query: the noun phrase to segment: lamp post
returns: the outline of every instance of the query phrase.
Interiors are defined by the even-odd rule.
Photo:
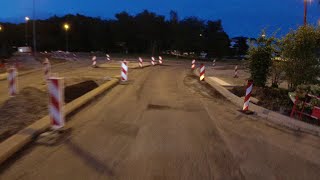
[[[307,0],[304,0],[304,24],[306,27],[307,23]]]
[[[305,27],[307,24],[307,20],[308,6],[308,2],[310,2],[311,4],[312,0],[304,0],[304,23]]]
[[[3,28],[0,24],[0,32],[4,31],[3,30]]]
[[[33,0],[33,49],[34,47],[33,52],[34,50],[34,56],[36,56],[37,49],[36,46],[37,48],[36,43],[36,19],[35,15],[36,17],[35,12],[35,0]]]
[[[69,42],[68,36],[68,32],[70,28],[70,25],[67,23],[66,22],[63,26],[64,29],[66,33],[66,52],[68,52],[69,44],[69,43],[68,40]]]
[[[31,19],[29,17],[25,17],[25,22],[26,20],[25,25],[25,43],[27,47],[28,45],[28,21]]]

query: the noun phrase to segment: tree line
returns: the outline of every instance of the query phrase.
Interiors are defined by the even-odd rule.
[[[140,53],[159,53],[166,50],[177,50],[183,52],[192,52],[199,53],[203,51],[208,53],[212,57],[221,57],[234,53],[230,49],[230,40],[228,34],[224,31],[221,20],[210,20],[206,21],[195,17],[188,17],[180,20],[176,11],[171,11],[168,20],[163,16],[146,10],[133,16],[126,12],[122,12],[115,15],[115,19],[110,19],[106,20],[99,18],[93,18],[78,14],[74,15],[66,15],[62,17],[53,16],[48,19],[36,21],[37,49],[41,51],[61,50],[65,50],[66,42],[66,33],[63,27],[64,22],[70,25],[68,32],[69,51],[88,51],[119,52]],[[18,24],[6,23],[1,23],[3,30],[0,34],[0,40],[2,48],[10,46],[25,46],[25,35],[26,27],[28,32],[27,42],[32,47],[32,19],[26,26],[25,23]]]

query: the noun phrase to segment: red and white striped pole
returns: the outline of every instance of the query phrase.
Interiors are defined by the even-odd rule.
[[[196,66],[195,64],[196,60],[192,60],[192,64],[191,69],[194,70]]]
[[[8,71],[8,75],[9,91],[9,96],[13,97],[13,96],[17,95],[17,69],[13,67],[11,68],[9,68]]]
[[[128,67],[127,62],[125,59],[122,63],[121,68],[121,81],[123,82],[128,81]]]
[[[205,68],[204,64],[201,64],[200,69],[200,81],[204,81],[205,77]]]
[[[92,61],[92,65],[93,67],[97,67],[96,56],[93,56]]]
[[[142,68],[143,66],[143,60],[140,56],[139,58],[139,67]]]
[[[63,90],[64,88],[64,80],[63,78],[51,77],[48,79],[49,85],[49,97],[50,95],[49,102],[49,112],[51,123],[53,129],[59,129],[63,127],[65,123],[63,110],[64,98]]]
[[[238,66],[235,66],[234,73],[234,78],[238,78]]]
[[[78,60],[76,54],[73,54],[73,60],[76,61]]]
[[[152,56],[151,61],[151,62],[154,67],[155,63],[155,58],[153,57]]]
[[[161,56],[159,56],[159,64],[162,65],[163,61]]]
[[[44,70],[45,80],[48,80],[50,76],[51,70],[50,62],[48,58],[45,58],[45,60],[43,64],[44,64]]]
[[[106,54],[107,60],[108,61],[110,61],[111,60],[109,54]]]
[[[252,80],[248,80],[247,88],[246,89],[246,93],[244,101],[243,111],[245,112],[249,110],[250,99],[253,87],[253,82]]]

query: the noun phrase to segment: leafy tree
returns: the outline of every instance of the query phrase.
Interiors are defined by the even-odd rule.
[[[244,37],[234,37],[236,38],[232,38],[236,40],[236,44],[234,46],[237,50],[236,55],[246,55],[248,51],[249,47],[249,45],[247,43],[248,38]]]
[[[135,15],[131,15],[126,12],[121,12],[115,15],[115,19],[104,20],[99,18],[88,17],[80,14],[72,15],[66,15],[61,17],[55,16],[45,20],[37,20],[37,47],[39,51],[61,50],[65,50],[66,33],[62,27],[65,22],[69,23],[71,27],[68,32],[69,42],[69,51],[94,51],[123,52],[127,50],[133,53],[146,53],[157,54],[165,50],[173,50],[198,52],[205,51],[214,56],[223,56],[228,52],[229,40],[228,35],[224,32],[221,21],[207,21],[194,17],[190,17],[180,20],[177,12],[173,11],[170,12],[170,19],[166,21],[165,17],[146,10]],[[25,23],[17,24],[0,23],[5,28],[0,34],[1,47],[25,46]],[[32,31],[32,26],[28,25],[28,33]],[[32,42],[32,34],[29,33],[29,42]]]
[[[281,47],[282,53],[283,58],[286,60],[287,64],[285,68],[286,75],[289,82],[289,87],[294,88],[301,84],[307,84],[318,83],[317,79],[320,75],[319,51],[320,35],[320,30],[312,26],[302,26],[296,30],[289,33],[282,39]]]
[[[251,74],[251,77],[254,82],[255,85],[260,87],[264,87],[270,74],[270,70],[272,65],[272,59],[276,51],[277,40],[273,37],[268,38],[263,36],[260,36],[257,40],[256,44],[251,46],[248,53],[249,57],[248,63],[248,67]]]

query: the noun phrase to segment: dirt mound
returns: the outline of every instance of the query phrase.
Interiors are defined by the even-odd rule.
[[[39,90],[39,89],[28,87],[21,90],[19,94],[15,97],[11,98],[4,103],[0,108],[0,142],[27,126],[31,124],[35,121],[43,117],[48,114],[48,97],[46,93]]]
[[[68,103],[81,96],[94,89],[98,87],[98,85],[95,81],[91,80],[87,81],[85,81],[80,83],[69,86],[68,85],[65,89],[65,102]]]
[[[288,95],[288,91],[289,90],[266,87],[254,87],[252,92],[252,96],[258,99],[259,101],[258,105],[267,108],[267,109],[280,112],[284,114],[288,114],[291,110],[292,106],[292,103]],[[231,91],[231,92],[240,97],[241,97],[245,96],[246,88],[246,87],[241,86],[239,87],[235,87],[229,91]]]

